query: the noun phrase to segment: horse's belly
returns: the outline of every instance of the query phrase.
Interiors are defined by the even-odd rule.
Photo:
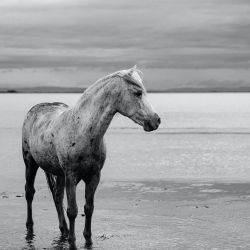
[[[52,165],[46,164],[41,164],[43,165],[39,165],[44,171],[58,176],[63,176],[64,174],[64,173],[63,169],[59,166]]]
[[[41,168],[45,171],[56,175],[63,175],[64,173],[64,172],[58,161],[51,159],[47,157],[45,158],[41,158],[41,156],[36,157],[36,155],[34,158],[36,162],[39,166]]]

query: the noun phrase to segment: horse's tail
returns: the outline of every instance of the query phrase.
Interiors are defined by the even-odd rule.
[[[53,200],[55,201],[56,185],[56,176],[55,176],[52,174],[45,172],[47,183],[50,190],[52,194]]]

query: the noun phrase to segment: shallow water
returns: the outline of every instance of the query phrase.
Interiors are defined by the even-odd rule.
[[[225,129],[241,131],[244,129],[250,130],[250,94],[246,93],[218,93],[172,94],[164,94],[159,93],[155,94],[149,94],[149,99],[163,120],[159,130],[166,129],[206,129]],[[69,105],[74,105],[81,95],[82,94],[0,94],[0,113],[1,117],[0,128],[20,128],[22,124],[25,113],[34,105],[41,102],[52,102],[56,101],[63,102]],[[138,125],[128,119],[119,115],[114,118],[111,124],[111,128],[139,128]]]
[[[121,115],[115,117],[106,135],[107,149],[107,160],[102,174],[104,179],[154,179],[185,178],[215,178],[245,180],[250,178],[250,156],[249,152],[250,146],[250,94],[245,93],[241,94],[149,94],[149,99],[162,118],[162,124],[156,132],[146,133],[136,124]],[[42,102],[62,101],[70,105],[74,104],[81,94],[1,94],[0,99],[0,133],[1,137],[0,146],[2,152],[0,156],[0,168],[2,172],[2,179],[0,186],[10,185],[10,177],[23,185],[23,177],[24,167],[21,154],[21,127],[25,115],[32,105]]]
[[[149,99],[162,118],[162,124],[156,132],[146,134],[139,126],[128,119],[119,115],[114,118],[106,136],[108,151],[107,161],[103,173],[103,178],[120,179],[137,179],[178,178],[182,177],[189,178],[224,178],[247,179],[250,175],[250,157],[249,153],[250,145],[250,94],[149,94]],[[24,116],[31,106],[37,103],[44,102],[62,101],[70,105],[74,104],[81,94],[1,94],[0,99],[0,131],[1,137],[0,146],[2,150],[0,157],[0,166],[4,180],[0,186],[7,184],[9,176],[16,178],[23,176],[23,164],[21,154],[21,128]]]

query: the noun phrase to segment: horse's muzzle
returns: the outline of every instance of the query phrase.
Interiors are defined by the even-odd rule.
[[[143,127],[145,131],[150,132],[157,129],[159,126],[161,122],[161,120],[159,116],[157,116],[159,115],[155,113],[151,119],[147,121],[144,122],[144,126]]]

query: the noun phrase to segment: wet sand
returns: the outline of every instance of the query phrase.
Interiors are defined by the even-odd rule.
[[[250,204],[250,183],[243,183],[187,181],[102,181],[99,187],[96,196],[95,210],[93,220],[93,249],[227,249],[250,249],[250,214],[249,210]],[[0,249],[68,249],[67,240],[60,237],[56,212],[49,192],[45,184],[38,186],[34,202],[34,235],[26,235],[25,226],[26,208],[24,192],[0,192],[0,219],[1,223],[0,234]],[[84,214],[83,210],[84,200],[84,185],[80,184],[77,191],[79,212],[76,222],[77,249],[84,249],[84,240],[82,234],[84,222]]]

